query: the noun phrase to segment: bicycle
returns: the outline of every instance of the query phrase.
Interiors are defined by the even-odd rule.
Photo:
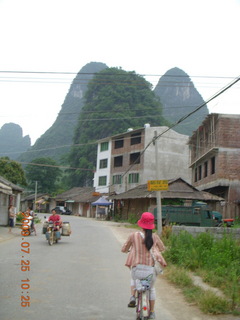
[[[149,297],[151,284],[153,276],[153,274],[149,274],[148,276],[142,279],[136,279],[136,290],[137,294],[136,313],[136,320],[147,320],[149,316],[150,312]]]

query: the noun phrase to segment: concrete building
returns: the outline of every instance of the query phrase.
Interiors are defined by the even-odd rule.
[[[191,174],[189,156],[188,136],[180,134],[167,127],[151,127],[148,123],[142,128],[134,130],[130,128],[127,132],[103,139],[98,141],[98,145],[96,171],[94,177],[94,187],[97,192],[106,193],[121,193],[133,188],[148,181],[157,179],[157,169],[160,180],[166,180],[180,177],[189,183],[191,180]],[[156,147],[153,141],[156,134],[157,138],[157,147],[158,165],[156,169]]]
[[[16,185],[4,178],[0,176],[0,225],[7,226],[9,221],[8,212],[9,205],[13,205],[15,209],[15,213],[18,213],[20,209],[20,203],[21,193],[22,193],[24,189]]]
[[[222,212],[224,218],[239,218],[240,210],[240,115],[218,114],[209,114],[198,129],[191,137],[189,142],[191,153],[192,184],[199,189],[210,192],[225,199],[218,211]]]

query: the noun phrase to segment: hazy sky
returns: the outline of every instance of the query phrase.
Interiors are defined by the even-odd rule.
[[[240,43],[239,38],[240,0],[120,0],[0,0],[0,37],[1,41],[0,60],[0,129],[4,123],[14,122],[22,126],[24,135],[29,134],[33,143],[52,125],[56,118],[73,79],[83,66],[92,61],[105,63],[110,67],[122,67],[123,70],[135,72],[142,75],[155,86],[161,76],[173,67],[178,67],[189,75],[195,86],[204,99],[209,98],[240,75]],[[237,84],[208,105],[210,112],[219,113],[233,113],[240,114],[240,80]],[[72,74],[39,74],[38,72],[71,72]],[[17,73],[4,71],[31,71],[36,73]]]

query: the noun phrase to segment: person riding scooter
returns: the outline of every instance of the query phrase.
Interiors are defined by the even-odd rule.
[[[54,225],[55,228],[53,229],[56,231],[58,231],[57,236],[58,239],[60,239],[61,235],[60,237],[60,233],[59,231],[61,227],[62,229],[62,222],[61,218],[57,213],[56,215],[56,211],[57,210],[53,209],[51,210],[52,214],[49,218],[48,221],[50,222],[52,221]],[[46,236],[47,238],[47,233]]]
[[[52,214],[49,218],[48,221],[53,221],[56,227],[58,227],[58,231],[62,226],[62,222],[61,217],[57,214],[55,209],[53,209],[51,210]]]

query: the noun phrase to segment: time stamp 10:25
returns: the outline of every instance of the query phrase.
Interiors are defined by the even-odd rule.
[[[29,213],[24,213],[25,212],[22,213],[23,217],[21,221],[22,222],[21,229],[22,240],[21,245],[21,256],[22,254],[21,263],[21,270],[23,275],[24,273],[24,279],[21,280],[21,288],[22,292],[21,297],[21,306],[24,307],[30,307],[30,298],[29,294],[30,286],[30,281],[27,275],[30,270],[30,260],[28,259],[30,252],[30,244],[26,239],[25,237],[27,237],[30,235],[29,224]]]

